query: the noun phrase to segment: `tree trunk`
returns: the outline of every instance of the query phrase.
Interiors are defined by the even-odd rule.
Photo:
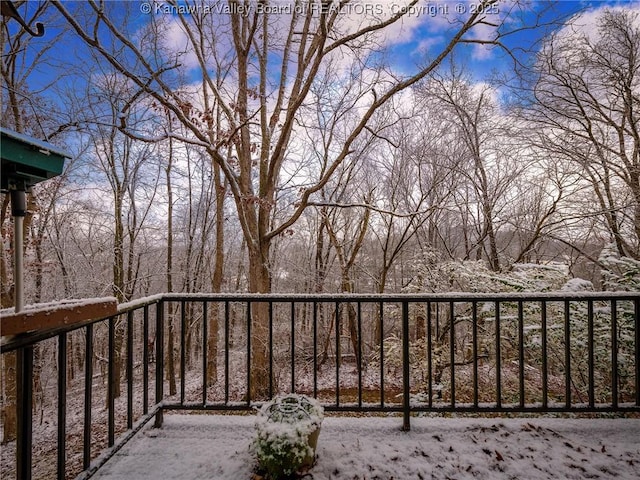
[[[6,444],[16,439],[17,428],[16,419],[16,353],[13,352],[2,355],[2,368],[4,380],[3,405],[1,412],[3,428],[2,444]]]
[[[361,369],[361,361],[359,351],[360,338],[357,326],[357,315],[356,310],[352,303],[348,303],[346,307],[346,311],[347,325],[350,339],[356,361],[356,365],[359,372]],[[342,279],[342,293],[353,293],[353,282],[348,277]]]
[[[214,187],[216,190],[216,205],[215,244],[216,248],[211,286],[214,293],[219,293],[221,290],[224,272],[223,270],[224,254],[224,201],[227,188],[221,177],[221,171],[219,165],[213,164],[214,176]],[[210,387],[215,384],[217,380],[217,363],[219,331],[218,309],[215,309],[209,313],[208,326],[207,359],[207,383]]]
[[[115,191],[115,222],[114,239],[113,277],[112,290],[119,303],[126,301],[124,294],[124,240],[123,207],[121,191],[117,188]],[[115,324],[114,343],[114,377],[113,394],[115,399],[121,396],[120,380],[122,373],[121,353],[124,340],[124,323],[119,319]]]
[[[167,340],[167,347],[165,355],[167,365],[166,378],[169,382],[169,395],[175,395],[177,392],[175,365],[175,353],[174,355],[175,346],[174,307],[173,309],[170,303],[169,307],[168,318],[168,323],[167,327],[168,331]]]
[[[269,366],[269,353],[270,349],[268,333],[269,321],[269,314],[268,303],[252,303],[251,308],[251,334],[249,340],[251,344],[251,355],[250,390],[249,394],[251,400],[263,400],[269,398],[270,375]],[[271,280],[269,268],[267,261],[268,245],[263,245],[262,249],[248,245],[249,261],[249,292],[254,293],[269,293],[271,289]]]

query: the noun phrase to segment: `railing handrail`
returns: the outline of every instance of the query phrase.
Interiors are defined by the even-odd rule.
[[[335,301],[372,302],[382,301],[390,303],[407,301],[411,302],[436,301],[440,302],[501,301],[567,301],[602,300],[616,299],[621,300],[634,300],[640,298],[640,292],[616,291],[582,292],[569,292],[555,291],[553,292],[502,292],[498,293],[486,292],[456,292],[434,293],[375,293],[371,294],[359,293],[208,293],[166,293],[160,294],[162,300],[179,301],[183,299],[193,301],[213,300],[218,301],[231,301],[235,300],[246,301],[280,301],[284,302],[295,301],[312,301],[331,302]],[[132,305],[139,301],[132,301]],[[140,299],[141,303],[145,299]]]
[[[640,299],[640,292],[614,291],[601,291],[597,292],[511,292],[507,293],[475,292],[417,293],[364,294],[360,293],[323,293],[319,294],[305,293],[168,293],[155,294],[118,305],[117,316],[148,306],[167,301],[209,301],[277,302],[337,302],[341,303],[356,302],[382,302],[386,303],[403,302],[415,303],[420,302],[512,302],[525,301],[529,302],[546,301],[598,301],[611,300],[632,301]],[[102,316],[69,325],[8,337],[2,337],[0,345],[0,353],[6,353],[56,336],[62,333],[67,333],[104,320],[110,316]]]

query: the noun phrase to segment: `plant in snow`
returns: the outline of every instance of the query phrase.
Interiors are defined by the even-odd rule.
[[[608,244],[603,248],[598,261],[607,268],[602,270],[604,286],[607,290],[616,291],[640,291],[640,261],[634,259],[630,257],[624,257],[620,256],[614,244]]]
[[[560,291],[569,293],[574,292],[594,291],[593,283],[587,280],[580,278],[572,278],[567,281],[562,287]]]
[[[486,263],[482,261],[440,261],[431,253],[426,253],[414,262],[415,273],[414,277],[404,290],[406,293],[429,292],[450,292],[454,291],[463,292],[540,292],[555,291],[562,287],[568,279],[565,265],[557,263],[539,264],[514,264],[509,272],[495,272],[489,269]]]
[[[252,446],[253,450],[257,457],[260,468],[269,480],[275,480],[289,477],[303,468],[311,466],[313,462],[320,426],[324,417],[323,408],[317,400],[303,395],[289,394],[279,396],[267,403],[259,410],[256,424],[257,434]]]
[[[613,381],[611,303],[598,301],[554,301],[521,303],[504,301],[499,304],[500,349],[502,385],[501,400],[506,403],[520,402],[518,387],[519,343],[522,342],[526,402],[541,402],[544,396],[539,383],[544,369],[549,379],[547,395],[550,401],[566,401],[566,378],[569,373],[572,402],[586,403],[592,390],[595,402],[610,402],[614,394]],[[451,371],[460,379],[471,378],[473,364],[477,364],[480,401],[493,399],[494,372],[496,367],[496,303],[481,302],[474,313],[470,305],[465,303],[446,305],[433,303],[409,309],[411,333],[409,351],[412,378],[415,386],[414,401],[429,401],[426,392],[431,391],[433,402],[448,401],[451,387]],[[509,272],[493,272],[482,262],[440,262],[426,254],[415,266],[415,276],[406,289],[406,293],[461,291],[478,292],[548,292],[561,291],[570,294],[595,290],[593,284],[586,280],[568,277],[566,266],[559,264],[515,264]],[[634,331],[634,304],[628,301],[619,301],[615,304],[617,320],[615,332],[617,349],[616,377],[618,401],[623,402],[632,397],[635,390]],[[618,255],[614,247],[606,247],[599,260],[608,268],[603,274],[607,290],[640,291],[640,262]],[[384,364],[388,377],[400,376],[402,367],[402,336],[389,335],[383,342]],[[471,402],[473,391],[464,389],[465,382],[458,381],[455,399]],[[473,322],[476,317],[477,349],[473,349]],[[373,363],[379,365],[378,356],[374,354]],[[430,339],[426,338],[426,331],[431,331]]]

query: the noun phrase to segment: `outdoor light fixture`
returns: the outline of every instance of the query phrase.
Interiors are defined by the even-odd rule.
[[[1,167],[0,178],[0,191],[11,194],[12,215],[14,219],[14,273],[15,295],[15,312],[21,312],[24,302],[22,275],[23,271],[23,224],[26,213],[26,191],[34,185],[38,183],[61,174],[64,166],[64,161],[71,156],[51,144],[4,128],[0,128],[1,137],[0,146]]]

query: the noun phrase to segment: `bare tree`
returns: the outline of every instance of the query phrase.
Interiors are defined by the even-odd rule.
[[[581,28],[581,23],[589,21],[588,17],[577,17],[572,25],[557,32],[546,41],[538,57],[534,73],[534,83],[530,85],[530,96],[526,98],[526,115],[544,128],[543,145],[556,157],[570,161],[573,166],[573,173],[592,189],[594,197],[587,209],[587,217],[599,217],[621,255],[640,258],[640,95],[640,17],[637,11],[622,8],[603,11],[596,20],[597,32]],[[599,207],[593,208],[592,201]]]
[[[425,85],[422,93],[431,101],[435,99],[444,117],[444,121],[450,125],[453,133],[452,142],[456,139],[462,143],[463,147],[458,153],[461,157],[456,163],[460,175],[465,178],[471,188],[471,198],[466,197],[461,203],[468,209],[478,204],[477,218],[478,235],[471,248],[478,248],[478,257],[484,253],[492,270],[496,271],[500,270],[500,258],[498,245],[496,220],[499,202],[508,189],[511,181],[523,171],[526,165],[520,157],[518,163],[508,161],[513,152],[506,151],[500,143],[500,138],[506,138],[507,134],[506,128],[497,115],[497,106],[492,97],[492,89],[488,86],[474,86],[465,75],[453,62],[448,75],[434,75]],[[469,230],[466,224],[462,229]],[[506,169],[506,163],[511,163]]]
[[[87,97],[92,99],[88,106],[94,120],[88,132],[91,139],[92,151],[88,152],[98,170],[102,172],[103,178],[98,182],[108,193],[103,200],[112,210],[112,267],[111,288],[113,296],[120,302],[131,300],[135,295],[138,283],[142,253],[137,247],[137,240],[145,226],[145,222],[158,189],[160,170],[153,151],[153,146],[138,142],[122,134],[116,126],[122,112],[127,84],[122,77],[116,74],[104,73],[98,83],[93,85]],[[114,352],[116,357],[115,366],[116,379],[120,378],[122,366],[122,352],[124,340],[124,323],[120,320],[116,324]],[[120,383],[116,380],[114,392],[116,398],[120,393]],[[136,111],[132,109],[128,111],[130,121],[135,121]]]
[[[169,42],[157,37],[168,30],[156,28],[159,22],[169,22],[173,15],[151,16],[148,29],[135,35],[144,41],[138,44],[121,25],[122,11],[115,13],[108,3],[76,4],[73,12],[60,2],[53,3],[81,38],[111,64],[114,69],[137,86],[139,98],[148,97],[168,108],[190,133],[183,140],[202,146],[221,169],[229,183],[246,243],[249,260],[249,291],[268,292],[271,287],[270,248],[274,239],[293,225],[303,213],[311,197],[322,189],[340,166],[351,156],[355,140],[367,134],[367,128],[375,113],[393,97],[434,71],[460,42],[500,45],[504,34],[487,16],[488,7],[497,0],[483,0],[481,7],[462,18],[454,18],[449,39],[440,52],[409,76],[397,78],[356,59],[367,59],[366,53],[377,44],[377,35],[401,21],[407,11],[383,18],[363,16],[356,22],[342,11],[349,2],[322,5],[314,1],[296,3],[309,8],[296,8],[290,16],[274,15],[255,9],[246,14],[210,15],[205,8],[194,8],[188,17],[172,2],[166,7],[177,15],[187,48],[180,52],[164,50],[164,55],[148,53]],[[274,224],[272,214],[278,189],[302,112],[320,72],[331,62],[352,52],[358,53],[345,79],[353,82],[359,107],[342,145],[333,152],[328,163],[315,171],[300,187],[300,197],[287,216]],[[252,308],[255,338],[252,349],[252,399],[267,394],[267,305],[257,304]],[[175,73],[187,60],[206,86],[190,96],[179,82]],[[212,110],[216,105],[222,109],[224,138],[216,137],[218,126]],[[239,12],[250,3],[229,0],[230,10]],[[472,33],[480,25],[492,31],[485,39]],[[225,155],[229,146],[234,154]],[[353,109],[353,101],[344,108]]]

